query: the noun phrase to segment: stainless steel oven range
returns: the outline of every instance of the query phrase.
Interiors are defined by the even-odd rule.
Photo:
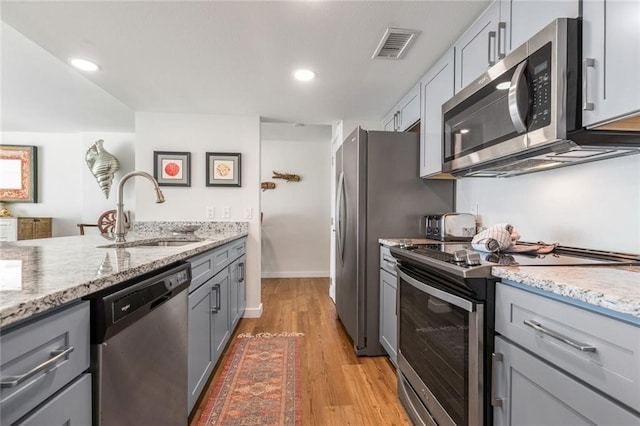
[[[399,397],[413,422],[417,425],[493,425],[490,402],[491,367],[490,358],[494,345],[494,307],[496,278],[491,276],[491,267],[498,265],[616,265],[637,263],[639,259],[613,253],[562,247],[547,255],[533,255],[509,253],[500,254],[475,252],[468,243],[437,243],[406,248],[392,247],[391,254],[397,259],[398,283],[398,387]]]

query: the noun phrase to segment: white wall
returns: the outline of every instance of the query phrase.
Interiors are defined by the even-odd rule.
[[[6,206],[14,216],[43,217],[53,217],[52,228],[54,237],[73,235],[79,235],[77,223],[95,223],[102,212],[115,208],[115,188],[119,177],[133,168],[133,151],[134,135],[129,133],[46,133],[24,132],[3,132],[1,144],[32,145],[38,146],[38,203],[5,203]],[[105,199],[97,183],[85,163],[85,152],[89,145],[101,138],[105,140],[105,148],[119,159],[122,168],[116,173],[109,200]]]
[[[544,241],[549,243],[556,242],[562,245],[621,252],[640,253],[640,155],[631,156],[572,166],[564,168],[504,179],[463,178],[457,182],[457,212],[471,212],[477,206],[482,226],[488,226],[498,223],[510,223],[520,232],[523,241]]]
[[[261,192],[261,206],[264,217],[262,224],[262,276],[266,278],[301,277],[329,277],[330,246],[331,164],[331,126],[307,126],[293,129],[290,124],[262,123],[262,181],[270,181],[276,183],[276,189]],[[301,175],[301,182],[289,182],[279,179],[272,179],[273,171]]]
[[[247,247],[247,311],[244,316],[259,316],[261,312],[260,260],[261,256],[259,214],[260,206],[260,120],[258,116],[207,115],[199,114],[175,114],[140,112],[135,114],[136,128],[135,163],[137,169],[153,173],[153,151],[191,151],[191,187],[162,187],[166,201],[162,204],[156,204],[151,184],[141,178],[135,178],[136,220],[206,220],[206,209],[208,205],[215,208],[215,221],[222,221],[222,207],[231,207],[230,221],[249,221],[249,233]],[[242,161],[241,187],[205,187],[205,152],[240,152]],[[244,219],[245,208],[252,208],[252,219]],[[125,191],[132,191],[129,181],[125,186]]]

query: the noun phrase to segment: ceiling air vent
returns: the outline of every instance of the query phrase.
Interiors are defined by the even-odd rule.
[[[379,58],[388,59],[401,59],[406,52],[408,48],[417,36],[419,31],[410,29],[392,28],[387,28],[371,59]]]

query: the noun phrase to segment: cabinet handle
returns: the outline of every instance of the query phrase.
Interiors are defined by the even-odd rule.
[[[495,395],[497,386],[497,363],[503,361],[503,354],[499,353],[492,353],[492,362],[491,385],[491,405],[494,407],[503,407],[503,399],[498,397]]]
[[[51,352],[50,354],[51,358],[35,367],[29,371],[21,375],[15,376],[10,376],[0,379],[0,388],[10,388],[15,387],[42,371],[54,366],[60,360],[64,358],[75,350],[73,346],[68,346]]]
[[[488,34],[488,66],[490,67],[494,65],[495,65],[495,55],[496,54],[492,55],[492,44],[494,49],[494,54],[495,52],[496,32],[491,30]]]
[[[595,69],[595,62],[594,58],[585,58],[583,61],[583,76],[582,85],[583,93],[582,91],[583,105],[583,110],[590,111],[594,110],[594,103],[588,101],[588,72],[587,72],[590,67]]]
[[[523,323],[528,326],[540,332],[558,340],[574,348],[584,352],[596,352],[596,347],[588,344],[577,341],[571,338],[549,329],[543,326],[539,323],[532,320],[524,320]]]
[[[497,49],[498,59],[503,59],[506,55],[506,22],[499,22],[498,27],[498,38],[497,36],[498,47]],[[504,37],[504,43],[501,42]]]
[[[212,291],[216,290],[215,291],[216,293],[215,304],[214,308],[210,310],[211,313],[215,313],[219,312],[221,307],[220,304],[220,284],[216,284],[212,287]]]
[[[245,272],[244,267],[245,269],[245,264],[246,263],[243,262],[239,263],[239,272],[241,272],[241,275],[238,280],[240,282],[244,282],[245,276]]]

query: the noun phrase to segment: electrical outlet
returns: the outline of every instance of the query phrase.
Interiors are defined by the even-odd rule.
[[[223,219],[229,219],[231,215],[231,208],[229,207],[223,207]]]
[[[210,206],[207,206],[206,209],[206,219],[214,219],[215,215],[215,212],[214,207]]]
[[[247,219],[251,219],[252,217],[252,208],[245,208],[244,211],[244,218]]]
[[[471,207],[471,214],[472,214],[477,217],[478,215],[479,210],[478,203],[476,203],[474,207]]]

